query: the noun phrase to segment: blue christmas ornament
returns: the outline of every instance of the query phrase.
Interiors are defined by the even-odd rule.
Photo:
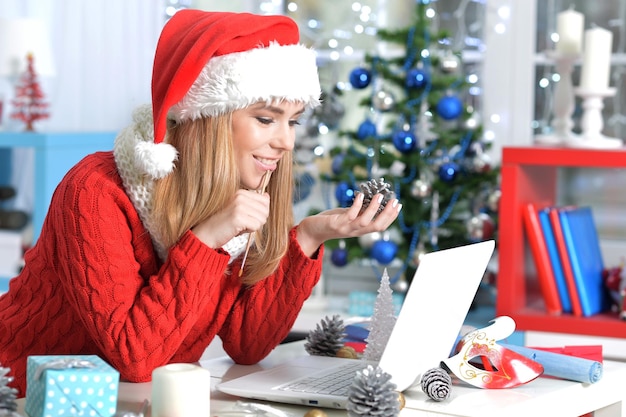
[[[446,120],[452,120],[458,118],[461,114],[463,109],[463,105],[461,101],[457,96],[451,95],[446,95],[439,100],[436,107],[436,111],[439,116]]]
[[[331,255],[331,260],[332,264],[338,267],[342,267],[348,264],[348,253],[347,249],[343,248],[336,248],[332,250]]]
[[[385,265],[390,263],[395,258],[398,251],[398,245],[392,241],[388,240],[377,240],[373,245],[370,252],[371,256],[377,261],[381,264]]]
[[[438,171],[439,177],[442,181],[447,182],[451,182],[455,180],[460,170],[460,166],[454,162],[446,162],[441,164]]]
[[[306,199],[311,194],[312,188],[316,181],[314,177],[308,172],[305,172],[300,175],[297,175],[294,179],[294,184],[293,203],[295,204],[301,201]]]
[[[335,192],[335,196],[338,202],[341,207],[346,207],[350,206],[354,199],[355,194],[354,189],[353,190],[347,182],[341,181],[337,186]]]
[[[402,129],[394,132],[392,138],[393,143],[397,150],[403,153],[409,153],[415,149],[417,145],[417,139],[416,135],[412,132],[407,130]]]
[[[427,72],[420,68],[411,68],[407,73],[405,84],[407,88],[412,89],[420,89],[425,87],[429,82],[429,77]]]
[[[342,154],[337,154],[333,159],[331,165],[331,169],[333,174],[338,175],[342,172],[343,164],[345,157],[345,153],[340,153]]]
[[[377,129],[375,124],[368,118],[359,125],[356,135],[358,139],[363,140],[369,137],[377,137]]]
[[[362,67],[358,67],[353,70],[350,74],[349,79],[350,83],[354,88],[359,89],[363,89],[369,86],[372,79],[371,71]]]

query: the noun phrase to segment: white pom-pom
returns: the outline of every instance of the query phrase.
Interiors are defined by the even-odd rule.
[[[141,141],[135,145],[135,165],[154,179],[158,179],[163,178],[172,172],[174,168],[174,162],[178,156],[178,152],[172,145],[165,143],[156,144],[152,142]]]

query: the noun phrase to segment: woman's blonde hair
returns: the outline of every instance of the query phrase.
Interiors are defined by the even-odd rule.
[[[165,247],[169,248],[177,242],[184,233],[222,209],[231,201],[235,193],[240,187],[240,176],[234,157],[232,137],[232,112],[225,115],[203,118],[193,121],[188,121],[167,127],[166,141],[175,147],[180,154],[173,172],[163,179],[156,181],[153,196],[153,213],[156,224],[160,225],[160,235]],[[268,222],[256,233],[253,247],[248,256],[242,281],[247,284],[253,284],[273,273],[287,250],[290,230],[293,226],[292,189],[292,153],[287,151],[272,175],[267,188],[271,201]]]

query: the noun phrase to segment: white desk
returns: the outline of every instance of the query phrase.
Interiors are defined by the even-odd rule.
[[[453,385],[450,399],[442,402],[433,402],[418,390],[404,392],[407,399],[407,407],[400,413],[400,417],[423,416],[495,417],[523,417],[534,416],[577,417],[595,410],[594,417],[626,417],[626,392],[623,387],[626,380],[626,363],[610,361],[605,361],[603,378],[597,384],[583,384],[547,377],[541,377],[523,386],[512,389],[496,390],[485,390],[463,385]],[[228,357],[212,355],[221,353],[219,347],[209,350],[200,364],[210,370],[212,378],[211,401],[212,416],[219,416],[227,411],[233,411],[237,398],[218,392],[214,387],[223,379],[231,379],[273,365],[286,359],[305,354],[302,341],[278,346],[266,359],[256,365],[247,366],[235,365]],[[138,384],[120,383],[118,410],[138,411],[144,399],[150,397],[151,383]],[[271,404],[281,410],[290,413],[295,417],[302,417],[311,408],[289,405]],[[338,410],[325,410],[329,417],[345,417],[348,413]],[[17,402],[23,407],[23,398]],[[241,399],[246,402],[256,401]],[[24,415],[22,407],[19,412]]]

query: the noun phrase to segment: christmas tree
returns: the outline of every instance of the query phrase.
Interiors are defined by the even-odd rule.
[[[364,352],[363,359],[375,361],[380,361],[383,352],[386,346],[396,322],[395,311],[388,273],[385,267],[381,280],[380,285],[374,307],[374,311],[371,321],[369,334],[366,340],[367,344]]]
[[[377,36],[379,45],[377,53],[367,53],[364,62],[349,73],[349,81],[354,89],[369,93],[361,101],[365,116],[355,129],[339,131],[342,143],[330,150],[331,164],[330,172],[321,174],[322,179],[333,186],[337,205],[345,207],[350,205],[361,184],[369,180],[384,178],[403,205],[401,214],[388,233],[329,242],[332,263],[340,267],[355,259],[369,259],[385,266],[395,260],[403,262],[399,272],[416,267],[422,253],[494,238],[497,231],[497,209],[499,201],[499,170],[492,163],[488,154],[490,143],[483,138],[482,126],[472,105],[468,90],[469,84],[464,75],[461,53],[450,48],[450,34],[443,30],[433,33],[427,11],[433,6],[426,0],[416,2],[414,17],[409,26],[397,29],[378,29]]]
[[[48,118],[49,114],[47,111],[48,104],[43,101],[44,96],[36,75],[34,68],[34,59],[32,54],[27,54],[27,68],[20,78],[15,90],[15,97],[12,101],[14,108],[10,118],[22,120],[26,125],[25,131],[34,131],[33,123],[38,120]]]

